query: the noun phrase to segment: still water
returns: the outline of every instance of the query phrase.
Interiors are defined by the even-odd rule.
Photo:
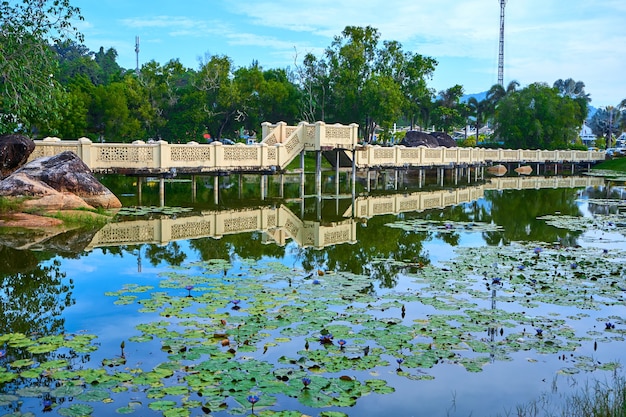
[[[97,230],[72,231],[56,236],[2,236],[0,255],[0,415],[99,416],[121,414],[168,416],[234,415],[293,416],[482,416],[513,415],[518,407],[538,400],[545,410],[557,410],[567,396],[596,381],[610,381],[625,360],[624,335],[626,328],[624,262],[626,245],[621,188],[591,178],[488,178],[465,184],[416,183],[413,178],[377,177],[351,186],[347,178],[324,178],[324,196],[306,196],[312,188],[289,178],[244,176],[215,178],[173,179],[162,184],[122,177],[105,177],[101,179],[131,210],[121,211],[116,222]]]

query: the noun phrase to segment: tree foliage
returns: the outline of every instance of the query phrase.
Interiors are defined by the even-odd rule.
[[[582,82],[571,79],[557,80],[552,89],[538,83],[518,92],[519,83],[513,81],[506,87],[497,84],[489,90],[485,100],[462,103],[463,86],[456,85],[436,93],[428,84],[437,65],[437,60],[404,49],[398,41],[381,40],[378,30],[370,26],[348,26],[334,39],[320,57],[308,52],[294,69],[264,69],[255,60],[247,67],[236,67],[228,56],[207,54],[196,69],[185,68],[177,59],[161,64],[153,61],[146,63],[138,70],[127,70],[118,66],[116,49],[101,47],[95,53],[81,44],[82,38],[72,23],[81,16],[79,9],[70,5],[70,0],[24,0],[20,2],[2,2],[0,6],[0,82],[3,92],[0,98],[0,132],[11,132],[20,127],[38,137],[54,135],[64,138],[88,137],[94,140],[125,142],[154,139],[175,142],[201,141],[205,138],[244,140],[246,135],[258,131],[263,121],[296,124],[300,121],[357,124],[365,142],[377,137],[388,138],[395,123],[402,122],[421,128],[433,126],[447,132],[472,123],[479,129],[493,119],[498,133],[510,146],[557,147],[572,140],[573,119],[579,128],[590,100]],[[620,117],[623,107],[615,106],[610,124],[599,115],[595,131],[617,129],[626,118]]]
[[[539,149],[565,149],[570,147],[576,140],[580,127],[585,119],[585,116],[578,101],[568,96],[561,96],[557,88],[552,88],[542,83],[534,83],[521,90],[509,93],[498,102],[495,115],[497,136],[503,140],[506,146],[512,148]]]
[[[76,18],[82,19],[79,8],[72,6],[69,0],[24,0],[20,2],[3,1],[0,5],[0,86],[2,93],[0,97],[0,133],[11,132],[19,128],[28,131],[33,124],[45,125],[58,117],[60,94],[60,85],[54,77],[58,62],[49,44],[61,43],[68,39],[77,39],[82,41],[82,36],[73,24]]]

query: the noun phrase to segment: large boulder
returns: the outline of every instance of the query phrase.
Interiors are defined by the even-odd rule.
[[[118,198],[95,178],[88,167],[81,161],[75,153],[67,151],[54,156],[39,158],[25,165],[0,182],[0,196],[6,196],[17,197],[21,196],[32,197],[25,205],[57,210],[85,207],[118,208],[122,206]]]
[[[438,147],[439,144],[436,138],[427,133],[418,131],[408,131],[405,136],[400,143],[400,145],[410,147],[414,147],[423,146],[431,148]]]
[[[436,138],[436,139],[439,144],[439,146],[448,147],[448,148],[453,147],[457,147],[457,143],[456,142],[451,136],[444,132],[433,132],[429,134],[431,135]]]
[[[30,155],[35,148],[35,144],[32,140],[25,136],[17,134],[6,135],[0,136],[0,180],[6,177],[26,163]]]
[[[423,146],[432,148],[437,147],[456,147],[457,145],[453,138],[443,132],[436,132],[428,133],[417,131],[408,131],[405,136],[399,144],[409,147]]]

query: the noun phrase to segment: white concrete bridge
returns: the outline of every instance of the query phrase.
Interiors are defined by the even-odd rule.
[[[141,175],[166,175],[174,173],[188,174],[247,172],[268,173],[283,170],[300,154],[302,167],[304,152],[316,151],[319,168],[323,153],[335,168],[368,169],[405,168],[446,168],[462,166],[482,166],[501,163],[536,164],[555,163],[590,164],[606,159],[602,151],[546,150],[524,150],[469,148],[386,147],[358,144],[358,125],[328,125],[321,121],[313,124],[303,122],[295,126],[288,126],[282,122],[277,124],[262,123],[262,143],[247,145],[243,144],[225,145],[218,142],[203,144],[192,142],[185,144],[173,144],[163,141],[151,143],[136,141],[131,144],[117,143],[94,143],[85,137],[75,140],[62,140],[58,138],[47,138],[35,141],[36,147],[30,159],[54,155],[68,150],[76,153],[94,173],[119,173]]]

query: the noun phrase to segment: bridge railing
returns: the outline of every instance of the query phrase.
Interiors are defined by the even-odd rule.
[[[315,150],[336,149],[355,150],[356,167],[427,167],[461,165],[481,165],[491,163],[593,162],[605,159],[605,153],[601,151],[543,150],[424,147],[408,148],[403,146],[385,147],[370,145],[358,147],[358,125],[328,125],[323,122],[310,123],[302,122],[296,126],[288,126],[283,122],[274,124],[263,123],[263,141],[258,144],[246,145],[242,144],[222,145],[219,141],[204,145],[193,141],[186,144],[170,144],[164,141],[150,142],[136,141],[131,144],[119,143],[94,143],[85,138],[72,141],[49,138],[35,142],[37,146],[29,159],[57,154],[67,150],[73,151],[95,172],[119,172],[125,170],[141,173],[163,173],[173,170],[198,173],[224,170],[241,171],[264,171],[285,167],[303,150]]]
[[[75,141],[62,141],[57,138],[47,138],[41,141],[36,141],[36,147],[29,159],[55,155],[67,150],[75,152],[92,171],[133,170],[140,172],[157,173],[170,171],[173,169],[194,172],[208,172],[226,169],[270,170],[288,158],[285,148],[281,143],[271,147],[264,143],[249,145],[240,144],[232,145],[224,145],[219,142],[208,144],[199,144],[195,142],[184,144],[170,144],[164,141],[149,143],[138,141],[131,144],[115,143],[94,143],[85,137]]]
[[[526,163],[566,162],[593,162],[606,159],[604,152],[592,151],[572,151],[568,150],[562,151],[536,150],[510,149],[458,148],[437,147],[433,148],[422,147],[408,148],[403,146],[383,147],[376,145],[367,145],[357,150],[356,155],[356,167],[368,167],[415,166],[424,167],[458,165],[480,165],[488,163],[511,163],[515,162]]]

